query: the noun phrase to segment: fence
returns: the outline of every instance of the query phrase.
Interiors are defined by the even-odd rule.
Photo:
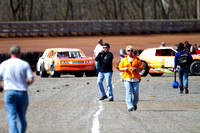
[[[13,37],[20,36],[41,36],[45,35],[49,36],[54,35],[54,36],[61,35],[59,36],[72,35],[80,35],[111,34],[123,34],[130,33],[128,34],[143,33],[156,33],[177,32],[199,32],[200,30],[200,20],[152,20],[138,21],[116,20],[108,20],[102,21],[94,20],[88,21],[90,20],[86,21],[63,21],[41,22],[8,22],[0,23],[0,37],[9,36]]]
[[[36,64],[39,58],[42,54],[44,52],[23,52],[21,55],[21,59],[26,60],[30,65],[33,71],[35,71],[36,67]],[[7,53],[0,53],[0,63],[1,63],[11,57],[10,56],[8,53]]]

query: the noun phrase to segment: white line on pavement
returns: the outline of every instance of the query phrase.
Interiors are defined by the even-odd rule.
[[[99,133],[99,118],[98,118],[101,112],[101,110],[102,112],[104,108],[103,107],[102,101],[99,101],[99,110],[95,113],[93,121],[92,132],[93,133]]]

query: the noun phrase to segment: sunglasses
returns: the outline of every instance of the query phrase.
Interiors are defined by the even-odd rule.
[[[107,47],[102,47],[105,48],[109,48]]]
[[[126,50],[129,52],[133,52],[133,50]]]

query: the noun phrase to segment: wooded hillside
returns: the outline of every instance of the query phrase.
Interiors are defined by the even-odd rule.
[[[65,20],[138,20],[161,19],[193,19],[197,18],[197,0],[0,0],[0,22],[11,21],[44,21]]]

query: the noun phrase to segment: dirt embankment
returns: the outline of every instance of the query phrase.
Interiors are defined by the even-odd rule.
[[[124,49],[127,45],[132,45],[137,49],[143,49],[151,47],[155,47],[160,46],[161,42],[165,42],[167,47],[168,46],[173,46],[178,43],[180,42],[184,42],[186,40],[193,44],[195,43],[200,44],[200,33],[181,33],[177,34],[155,34],[135,35],[105,36],[89,36],[67,37],[61,37],[31,38],[1,38],[0,41],[0,53],[4,53],[8,52],[10,47],[15,44],[21,46],[23,52],[28,51],[38,51],[43,52],[46,48],[57,47],[61,47],[78,48],[82,49],[87,56],[93,56],[93,51],[95,47],[97,44],[97,39],[102,38],[105,44],[105,41],[111,45],[111,50],[109,51],[113,52],[114,56],[114,64],[116,65],[118,62],[120,57],[119,55],[119,51],[120,49]]]

